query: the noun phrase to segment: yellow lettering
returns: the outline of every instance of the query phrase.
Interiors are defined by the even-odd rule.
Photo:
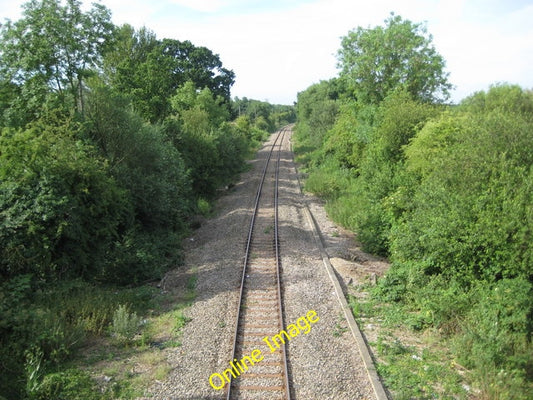
[[[291,324],[287,326],[287,329],[290,336],[294,338],[295,337],[299,335],[300,331],[296,325],[292,324]]]
[[[214,373],[210,376],[209,381],[211,385],[215,390],[219,390],[223,388],[225,385],[223,377],[218,373]],[[219,377],[217,378],[220,379],[221,383],[220,386],[216,386],[213,382],[213,378],[215,377]]]
[[[253,367],[254,363],[250,357],[248,356],[243,356],[240,361],[246,370],[248,370],[248,367],[246,363],[246,359],[248,359],[248,361]]]
[[[309,333],[310,329],[311,331],[311,326],[305,317],[300,317],[299,319],[298,317],[297,323],[299,328],[304,331],[305,334]],[[304,326],[300,325],[301,320],[302,321],[304,322]]]
[[[275,350],[270,343],[268,339],[268,337],[264,337],[266,338],[263,338],[263,340],[269,347],[271,351],[272,352],[276,351]]]
[[[264,357],[259,349],[254,349],[251,354],[252,358],[255,362],[260,362]],[[252,364],[253,366],[253,363]]]
[[[290,341],[290,337],[285,330],[281,330],[280,332],[272,337],[272,340],[276,345],[278,349],[280,346],[277,341],[276,338],[279,338],[280,342],[284,344],[285,344],[285,339],[284,341],[283,336],[284,334],[289,341]]]
[[[230,363],[230,364],[233,368],[235,371],[238,377],[240,374],[233,362]],[[233,360],[236,361],[236,359]],[[235,378],[235,375],[234,376]]]
[[[227,383],[230,383],[232,378],[236,378],[246,371],[248,371],[250,367],[265,359],[260,349],[256,349],[251,352],[250,356],[243,355],[239,362],[235,357],[229,364],[231,368],[224,370],[222,374],[218,373],[211,374],[209,378],[209,383],[214,390],[219,390],[225,387]],[[275,352],[283,344],[295,337],[299,335],[302,331],[306,334],[310,332],[313,324],[320,320],[315,310],[309,310],[306,315],[297,319],[296,323],[290,324],[286,327],[286,330],[282,330],[277,334],[271,337],[266,336],[261,340],[266,343],[271,352]],[[215,382],[218,379],[220,383]]]
[[[223,376],[224,376],[228,383],[230,383],[231,379],[230,380],[229,374],[226,373],[228,372],[234,377],[232,378],[236,378],[236,376],[232,369],[228,368],[223,372]]]
[[[312,310],[311,310],[307,312],[307,318],[311,323],[315,323],[319,320],[319,316],[318,318],[316,311]],[[313,319],[312,315],[317,317],[315,318],[317,319]]]
[[[244,371],[241,365],[237,360],[238,359],[234,359],[234,363],[238,366],[241,372],[244,372],[245,370]],[[242,360],[241,361],[242,363]],[[247,371],[247,368],[246,369]]]

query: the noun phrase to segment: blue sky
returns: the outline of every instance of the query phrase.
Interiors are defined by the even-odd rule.
[[[101,0],[113,13],[113,19],[116,24],[128,23],[136,27],[146,26],[159,36],[191,41],[198,46],[206,46],[219,55],[225,66],[236,72],[236,81],[231,95],[269,101],[275,103],[290,104],[296,100],[296,95],[313,83],[336,76],[338,72],[335,55],[340,45],[340,38],[358,26],[371,27],[383,23],[391,11],[415,22],[426,22],[428,30],[433,36],[435,47],[445,58],[451,82],[455,87],[451,99],[456,102],[478,90],[485,90],[492,84],[499,82],[517,83],[526,88],[533,88],[533,22],[533,0],[283,0]],[[0,0],[0,17],[16,20],[20,15],[21,0]]]

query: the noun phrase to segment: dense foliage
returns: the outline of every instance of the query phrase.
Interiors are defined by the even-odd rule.
[[[372,29],[359,28],[350,32],[342,40],[342,45],[339,51],[339,66],[342,70],[342,74],[346,79],[350,88],[360,100],[370,103],[378,103],[387,97],[390,92],[400,85],[404,85],[407,90],[415,99],[423,101],[433,101],[439,99],[446,99],[451,86],[447,80],[447,75],[444,71],[445,64],[443,59],[431,44],[432,39],[422,24],[415,24],[408,20],[404,20],[399,16],[393,14],[385,21],[386,27],[376,27]]]
[[[439,102],[448,87],[442,59],[434,50],[428,37],[420,35],[420,26],[393,16],[386,21],[387,26],[353,31],[343,40],[340,55],[341,74],[339,78],[313,85],[298,96],[297,151],[309,174],[305,188],[327,199],[327,210],[337,221],[354,230],[366,250],[390,257],[392,266],[374,290],[374,298],[403,305],[408,323],[413,329],[437,329],[451,345],[459,363],[471,371],[470,377],[484,398],[527,399],[533,394],[533,346],[531,342],[533,310],[533,255],[531,245],[533,226],[533,93],[511,85],[499,85],[473,95],[457,106],[445,106]],[[417,69],[418,60],[431,55],[431,70]],[[375,65],[379,81],[369,81],[367,61]],[[404,72],[390,65],[398,56],[404,59],[398,65],[409,67]],[[403,73],[416,70],[421,74]]]
[[[216,96],[220,96],[228,104],[230,100],[230,89],[234,82],[235,74],[230,70],[223,67],[219,57],[206,48],[194,46],[190,41],[181,42],[177,40],[169,39],[158,40],[154,33],[145,28],[135,31],[130,25],[125,25],[117,29],[116,38],[116,43],[111,50],[107,52],[104,62],[106,77],[115,89],[129,95],[136,110],[142,117],[153,122],[160,122],[170,115],[171,108],[170,99],[180,87],[190,81],[197,90],[207,88]]]
[[[100,398],[88,374],[63,366],[86,336],[105,334],[117,311],[149,303],[149,296],[137,297],[122,287],[160,278],[167,270],[180,264],[180,243],[196,213],[207,212],[217,189],[226,185],[243,169],[246,156],[268,132],[294,117],[292,107],[276,106],[252,100],[230,100],[230,90],[236,76],[209,49],[173,39],[159,39],[146,28],[135,30],[130,25],[113,26],[109,9],[97,3],[84,12],[78,0],[32,0],[24,5],[23,17],[17,22],[6,21],[0,28],[0,361],[0,399]]]

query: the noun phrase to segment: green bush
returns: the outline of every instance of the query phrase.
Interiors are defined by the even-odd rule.
[[[339,202],[335,208],[340,208],[341,203],[351,208],[337,214],[350,213],[352,218],[343,217],[342,220],[350,220],[349,227],[357,231],[358,237],[366,251],[387,256],[389,249],[389,237],[394,217],[390,212],[390,203],[388,198],[403,182],[404,177],[402,173],[404,157],[403,149],[428,119],[437,113],[437,109],[433,106],[414,101],[404,89],[393,91],[379,106],[364,106],[356,103],[343,106],[336,123],[329,133],[325,146],[326,158],[330,154],[343,169],[347,167],[355,179],[348,190],[352,198]]]
[[[103,287],[78,280],[57,282],[45,284],[28,276],[19,276],[0,285],[0,356],[3,361],[0,365],[0,391],[9,399],[23,398],[22,391],[33,392],[39,388],[44,376],[61,370],[77,354],[77,350],[86,343],[85,339],[104,334],[112,323],[114,314],[120,304],[127,305],[129,313],[145,313],[148,308],[153,307],[153,303],[155,288],[145,287],[128,289],[113,287]]]
[[[406,191],[414,193],[406,205],[407,210],[393,229],[391,251],[395,260],[430,260],[435,274],[444,273],[462,280],[466,286],[471,279],[481,279],[490,281],[521,276],[531,278],[531,271],[528,266],[532,258],[528,239],[533,227],[531,204],[533,150],[531,136],[533,125],[518,114],[505,113],[498,110],[481,115],[469,112],[459,111],[459,115],[447,114],[425,127],[406,150],[407,158],[406,168],[419,178],[410,181],[417,186]]]
[[[402,314],[401,322],[414,330],[435,329],[453,342],[456,356],[471,372],[470,376],[485,398],[514,399],[531,398],[532,389],[532,280],[533,249],[530,244],[533,231],[533,93],[515,86],[501,85],[473,95],[457,107],[446,109],[412,101],[404,91],[397,90],[373,108],[361,107],[351,100],[342,106],[335,124],[326,136],[314,137],[311,126],[313,107],[305,102],[299,108],[299,120],[296,138],[300,156],[309,172],[306,188],[327,199],[327,212],[338,222],[354,230],[366,250],[390,256],[392,266],[373,291],[374,299],[395,304]]]
[[[202,198],[199,198],[197,202],[197,209],[200,214],[204,216],[209,216],[212,210],[212,206],[211,205],[208,201]]]
[[[328,131],[333,125],[337,116],[339,108],[337,100],[342,90],[340,83],[337,80],[333,79],[329,81],[323,81],[318,84],[313,85],[306,90],[298,94],[297,111],[298,120],[297,129],[297,134],[300,140],[315,148],[321,147]]]
[[[153,295],[149,290],[116,288],[115,284],[132,286],[158,278],[181,262],[180,244],[199,197],[208,199],[242,169],[251,141],[251,126],[230,126],[229,91],[234,77],[207,48],[194,48],[189,42],[160,41],[146,28],[137,33],[127,25],[118,29],[111,24],[109,10],[99,5],[88,14],[81,13],[75,1],[62,8],[59,0],[30,2],[24,6],[25,16],[19,21],[2,25],[2,47],[12,55],[0,59],[0,70],[9,72],[0,86],[0,279],[0,397],[11,399],[91,399],[100,397],[88,375],[75,369],[64,370],[78,347],[88,337],[102,334],[114,320],[115,331],[127,340],[131,339],[137,320],[136,313],[144,312]],[[264,118],[253,122],[272,129],[272,112],[277,112],[276,122],[290,115],[291,108],[270,106],[266,103],[259,108],[269,110]],[[42,37],[42,30],[54,33],[62,32],[56,52]],[[24,30],[35,51],[30,53],[18,38]],[[66,49],[81,39],[84,50],[72,55]],[[38,20],[30,17],[44,13],[51,17]],[[17,53],[33,54],[22,62]]]
[[[13,278],[0,282],[0,360],[0,393],[8,399],[15,399],[20,398],[25,385],[24,374],[24,353],[31,345],[33,341],[35,322],[35,312],[31,306],[35,288],[32,284],[31,275],[20,275]]]
[[[391,257],[394,262],[386,279],[380,284],[381,296],[401,300],[419,312],[421,326],[434,326],[453,338],[455,352],[462,363],[472,370],[472,378],[487,398],[529,398],[531,394],[532,324],[531,262],[533,258],[530,243],[533,226],[533,145],[531,116],[522,111],[533,105],[532,97],[525,93],[520,94],[515,87],[495,87],[486,94],[478,93],[457,109],[429,122],[406,148],[405,183],[388,199],[394,216],[391,234]],[[414,275],[416,279],[405,279]]]
[[[131,227],[135,222],[140,223],[146,230],[164,228],[178,231],[184,228],[186,217],[190,211],[190,180],[182,156],[163,131],[156,126],[144,123],[141,118],[129,110],[127,99],[102,86],[95,85],[87,103],[88,122],[85,132],[98,147],[105,158],[109,161],[111,171],[117,181],[128,193],[132,203],[134,221],[130,220],[127,228]]]
[[[376,106],[363,106],[356,102],[348,101],[340,104],[339,113],[332,128],[328,132],[324,144],[324,153],[334,159],[341,168],[353,169],[355,174],[359,174],[359,169],[363,158],[366,147],[371,140],[372,132],[372,128],[376,112]]]
[[[305,189],[327,200],[331,200],[337,198],[345,188],[347,183],[347,176],[341,171],[335,171],[326,165],[315,169],[310,173],[305,182]]]
[[[244,135],[240,134],[231,124],[223,123],[219,127],[214,133],[218,159],[220,168],[212,172],[216,175],[216,186],[218,187],[229,184],[236,174],[243,171],[244,164],[249,144],[246,140]]]
[[[64,371],[46,374],[36,387],[29,391],[28,395],[30,399],[41,400],[95,400],[102,399],[102,395],[97,388],[96,383],[89,374],[78,369],[69,369]]]
[[[243,129],[249,129],[249,121],[241,119],[238,126],[227,122],[228,114],[227,107],[206,88],[198,93],[188,83],[179,89],[172,100],[174,115],[165,121],[165,131],[183,157],[185,166],[189,173],[193,192],[196,197],[214,198],[217,188],[228,184],[235,175],[243,170],[244,161],[251,143]]]
[[[135,312],[130,312],[125,305],[119,305],[113,315],[113,319],[111,327],[111,331],[114,336],[119,340],[127,342],[131,341],[138,332],[141,320],[140,319]]]
[[[528,399],[533,395],[533,387],[531,383],[531,374],[533,370],[533,346],[531,342],[533,306],[533,286],[527,280],[519,279],[504,279],[493,285],[487,286],[477,285],[474,290],[476,302],[464,313],[465,317],[461,327],[461,334],[456,337],[454,346],[460,362],[473,371],[473,377],[487,398],[512,399]]]
[[[31,273],[43,278],[53,278],[79,276],[89,278],[97,274],[114,238],[119,235],[121,225],[130,205],[126,194],[112,177],[106,163],[97,156],[94,149],[73,137],[77,128],[69,125],[52,126],[35,123],[30,128],[22,130],[3,130],[0,139],[0,210],[2,217],[0,224],[0,276],[9,277],[19,274]]]

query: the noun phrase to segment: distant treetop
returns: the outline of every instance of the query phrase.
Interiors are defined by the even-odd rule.
[[[426,102],[439,102],[446,101],[449,97],[449,91],[452,87],[448,80],[448,75],[445,71],[445,62],[442,56],[437,52],[432,44],[432,36],[428,34],[424,24],[417,24],[393,14],[385,21],[385,27],[365,28],[360,27],[349,32],[342,40],[341,48],[338,52],[338,66],[341,70],[341,77],[346,79],[350,88],[358,99],[366,103],[376,104],[383,100],[391,92],[399,86],[404,86],[414,99]]]

